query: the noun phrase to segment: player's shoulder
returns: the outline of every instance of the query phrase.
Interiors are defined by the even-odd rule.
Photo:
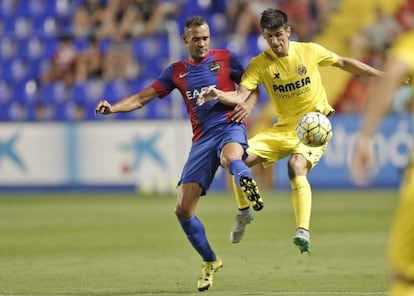
[[[290,46],[296,48],[301,48],[306,50],[307,49],[318,49],[324,47],[318,43],[314,42],[308,42],[294,41],[290,41]]]
[[[236,55],[228,49],[210,49],[210,52],[213,57],[218,58],[224,58],[235,57]]]
[[[232,52],[228,49],[219,49],[213,48],[215,49],[210,49],[210,52],[214,54],[214,53],[219,54],[229,54]]]

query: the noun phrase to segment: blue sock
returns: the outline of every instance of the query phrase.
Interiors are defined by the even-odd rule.
[[[216,260],[216,256],[209,244],[205,233],[205,229],[203,225],[196,216],[192,216],[191,218],[185,221],[179,220],[180,223],[188,239],[203,259],[205,261],[211,262]]]
[[[234,176],[236,183],[239,186],[237,187],[241,187],[240,184],[240,178],[242,175],[246,175],[249,177],[253,179],[253,176],[251,171],[248,167],[244,162],[243,160],[234,160],[230,163],[229,168],[229,170],[230,174]]]

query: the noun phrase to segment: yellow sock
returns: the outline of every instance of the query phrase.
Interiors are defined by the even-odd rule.
[[[245,209],[249,207],[250,207],[250,203],[248,199],[246,198],[244,193],[241,188],[238,187],[234,179],[234,177],[232,177],[231,180],[233,189],[237,204],[239,209]]]
[[[295,215],[296,223],[297,228],[304,228],[309,230],[310,221],[311,213],[312,199],[312,195],[311,188],[306,176],[298,176],[290,180],[291,187],[292,191],[292,203]]]

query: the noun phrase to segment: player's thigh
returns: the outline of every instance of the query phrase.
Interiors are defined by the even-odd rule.
[[[258,133],[254,136],[248,140],[249,147],[248,149],[248,153],[256,156],[256,158],[250,158],[249,163],[257,162],[257,159],[261,159],[264,167],[268,167],[274,164],[278,160],[286,157],[291,154],[294,148],[298,143],[299,141],[294,131],[284,131],[280,130],[276,127],[273,127]]]
[[[220,164],[217,154],[217,142],[213,141],[200,141],[192,145],[189,156],[184,166],[179,185],[190,183],[197,183],[201,188],[201,195],[205,195],[209,188],[213,180],[215,174]]]

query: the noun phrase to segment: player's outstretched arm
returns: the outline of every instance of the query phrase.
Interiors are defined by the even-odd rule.
[[[95,114],[109,114],[121,112],[128,112],[136,110],[141,108],[159,95],[157,91],[152,87],[148,87],[137,93],[122,99],[116,103],[112,105],[106,100],[101,100],[96,106],[95,110]]]
[[[258,87],[256,90],[251,93],[245,101],[239,104],[237,104],[231,114],[231,120],[237,122],[242,122],[248,118],[252,112],[258,100],[259,96],[260,93]],[[242,87],[244,86],[239,86]]]
[[[339,57],[338,61],[334,64],[332,65],[355,75],[364,75],[366,76],[377,77],[381,76],[385,73],[364,63],[354,58],[346,57]]]
[[[206,102],[214,100],[218,100],[222,103],[229,106],[235,106],[244,102],[249,96],[251,92],[245,88],[241,89],[241,87],[236,91],[230,91],[226,92],[218,89],[214,87],[210,87],[203,90],[200,94],[197,100],[197,104],[200,106]]]

